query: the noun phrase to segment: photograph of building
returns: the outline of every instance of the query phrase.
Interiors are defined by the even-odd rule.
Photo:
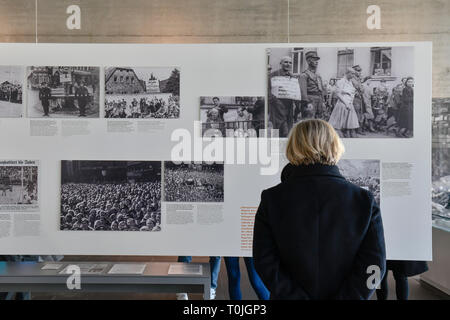
[[[28,95],[27,108],[27,113],[28,117],[49,117],[64,118],[85,117],[94,118],[99,117],[99,67],[69,66],[32,66],[27,68],[27,91]]]
[[[174,67],[107,67],[105,71],[105,118],[179,118],[180,114],[180,72],[178,68]]]
[[[294,124],[302,119],[315,118],[326,120],[345,138],[408,138],[413,136],[414,60],[414,51],[411,46],[397,47],[357,47],[353,48],[325,47],[311,48],[305,47],[295,48],[273,48],[267,49],[269,103],[269,126],[279,130],[279,137],[286,137]]]

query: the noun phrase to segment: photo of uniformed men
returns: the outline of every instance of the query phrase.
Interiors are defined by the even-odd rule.
[[[315,48],[296,47],[292,48],[267,48],[268,76],[268,129],[277,129],[279,137],[286,138],[294,124],[302,120],[314,118],[328,121],[343,138],[413,138],[414,80],[414,51],[412,47],[369,47],[351,48],[337,47]]]
[[[30,66],[27,71],[27,92],[28,96],[27,107],[27,113],[29,117],[79,118],[99,118],[99,67],[45,66]]]

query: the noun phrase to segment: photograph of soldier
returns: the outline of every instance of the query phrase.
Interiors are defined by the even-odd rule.
[[[27,68],[27,113],[29,117],[45,117],[68,118],[82,117],[99,118],[99,67],[61,66],[32,66]]]
[[[24,68],[17,66],[0,66],[0,118],[18,118],[23,116],[22,84],[23,80]]]
[[[267,49],[268,72],[268,111],[269,115],[268,128],[279,129],[279,137],[287,137],[292,125],[304,119],[317,118],[330,122],[343,138],[409,138],[413,137],[414,81],[414,51],[412,47],[397,47],[320,47],[316,48],[300,47]],[[409,78],[409,85],[405,83]]]
[[[47,82],[43,81],[41,84],[41,86],[39,89],[39,99],[41,103],[43,110],[44,113],[43,116],[48,117],[49,115],[49,105],[51,97],[51,89],[47,86]]]
[[[22,211],[25,207],[25,211],[29,209],[32,211],[38,210],[38,165],[6,165],[0,164],[0,211]],[[14,207],[20,205],[20,207]]]
[[[105,72],[105,118],[152,118],[175,119],[180,118],[180,72],[178,68],[174,67],[106,67]]]
[[[256,97],[244,96],[230,96],[226,97],[200,97],[200,117],[202,124],[202,136],[209,136],[236,137],[258,137],[260,133],[259,130],[264,129],[265,121],[265,107],[264,98],[260,96]]]
[[[89,100],[89,92],[85,85],[84,81],[81,81],[79,86],[76,88],[75,93],[75,97],[78,103],[80,113],[80,117],[86,117],[86,105],[88,104]]]
[[[308,51],[305,55],[306,61],[308,65],[307,69],[302,72],[300,76],[300,85],[302,101],[301,102],[301,119],[297,119],[300,113],[293,115],[296,122],[302,119],[314,118],[323,119],[326,111],[325,100],[327,92],[324,87],[321,76],[318,74],[317,70],[320,58],[315,51]]]

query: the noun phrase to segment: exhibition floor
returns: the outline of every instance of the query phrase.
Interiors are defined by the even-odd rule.
[[[176,299],[175,294],[158,294],[150,293],[146,294],[140,293],[32,293],[32,300],[55,300],[78,299],[84,300],[109,299],[126,299],[149,300],[172,300]],[[66,256],[64,260],[73,261],[136,261],[155,262],[164,261],[169,262],[177,260],[177,257],[167,257],[151,256],[139,257],[133,256],[129,257],[121,256]],[[418,277],[409,278],[410,294],[410,300],[441,300],[445,297],[428,286],[421,283]],[[243,259],[241,259],[241,286],[243,299],[257,299],[256,295],[250,285]],[[222,258],[221,271],[219,275],[218,283],[217,296],[217,300],[224,300],[228,299],[228,285],[225,265]],[[395,300],[395,284],[391,273],[389,273],[389,300]],[[189,294],[190,300],[202,300],[202,294]],[[208,257],[194,258],[193,262],[209,262]]]

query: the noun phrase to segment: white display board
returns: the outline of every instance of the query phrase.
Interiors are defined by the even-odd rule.
[[[61,230],[61,160],[129,161],[170,161],[172,150],[179,142],[170,140],[175,129],[186,129],[193,139],[200,135],[200,127],[194,128],[194,121],[200,121],[200,97],[259,96],[267,97],[268,65],[266,48],[313,48],[317,50],[329,47],[340,48],[409,47],[413,49],[411,57],[411,74],[414,78],[414,137],[397,139],[377,138],[344,139],[346,150],[345,159],[367,159],[380,161],[381,208],[384,226],[388,259],[431,260],[431,252],[431,42],[409,43],[267,44],[144,45],[130,44],[0,44],[0,60],[2,66],[23,66],[23,101],[25,118],[0,118],[0,148],[2,161],[29,160],[39,165],[37,192],[38,213],[16,210],[0,211],[0,254],[134,255],[251,256],[251,223],[263,190],[280,182],[281,166],[285,163],[280,156],[279,168],[274,175],[261,175],[261,164],[224,164],[223,201],[198,203],[164,202],[164,171],[161,176],[162,192],[160,228],[150,232],[120,231],[79,231]],[[105,69],[113,67],[135,68],[176,66],[180,73],[179,114],[171,118],[119,119],[105,119]],[[29,118],[29,101],[36,102],[36,90],[30,99],[30,66],[65,66],[100,67],[99,86],[87,84],[87,90],[93,96],[98,95],[99,117],[77,117],[78,103],[72,118],[51,116],[47,118]],[[208,182],[200,178],[192,183],[203,191],[209,188]],[[280,146],[273,154],[282,153],[286,139],[281,139]],[[182,185],[190,186],[190,178],[186,174]],[[318,73],[327,74],[337,70],[321,70],[319,65]],[[75,75],[85,81],[83,69]],[[237,142],[238,138],[226,138],[228,144]],[[131,173],[126,172],[127,181],[132,181]],[[192,139],[193,155],[196,142]],[[124,72],[122,81],[128,81]],[[355,53],[355,65],[359,58]]]

